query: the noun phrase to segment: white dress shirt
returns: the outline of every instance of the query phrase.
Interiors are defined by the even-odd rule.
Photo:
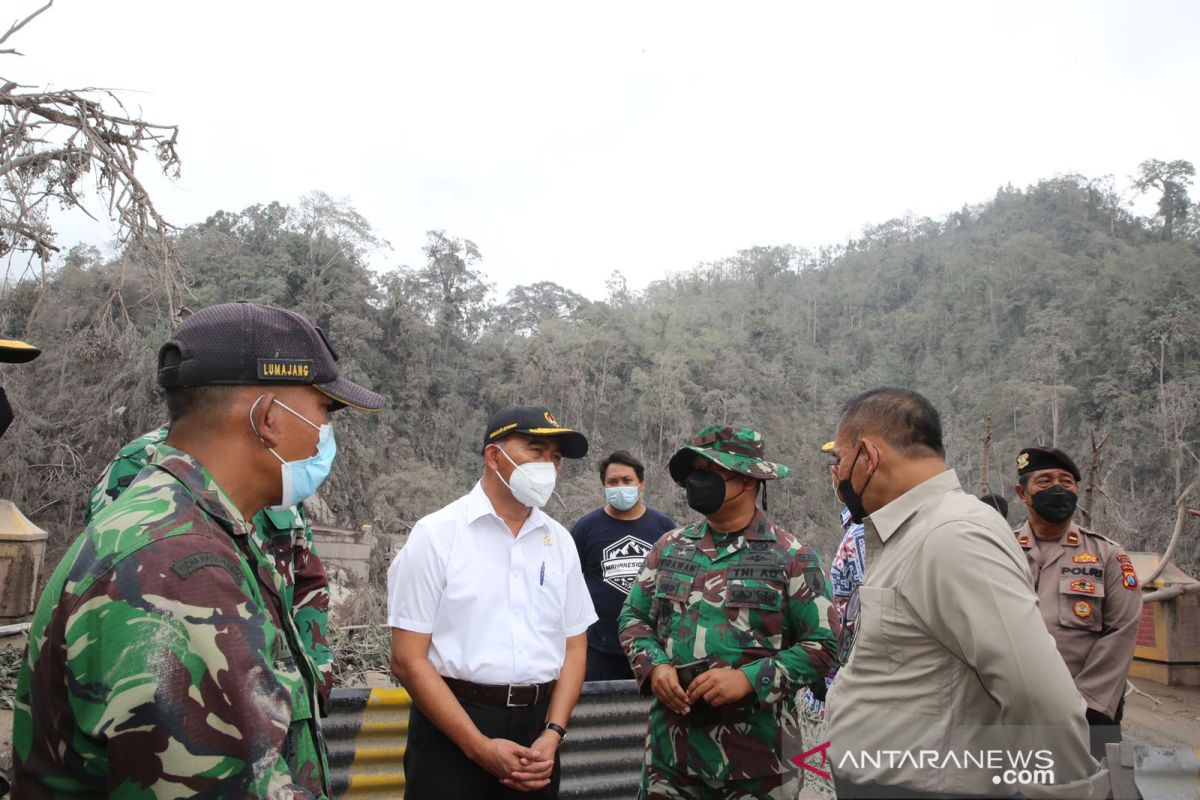
[[[478,482],[469,494],[418,521],[390,567],[388,577],[388,620],[390,627],[433,635],[428,657],[441,676],[491,685],[544,683],[558,678],[565,655],[567,637],[584,633],[597,617],[583,578],[575,545],[564,527],[535,507],[515,538],[497,513]]]

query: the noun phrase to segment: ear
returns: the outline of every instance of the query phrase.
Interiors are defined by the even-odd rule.
[[[864,437],[859,440],[867,459],[867,467],[870,469],[878,469],[881,460],[882,450],[877,441],[872,438]]]
[[[287,413],[275,404],[275,394],[269,392],[261,395],[253,401],[250,414],[253,430],[261,441],[267,448],[274,449],[278,448],[282,440],[282,415]]]
[[[1027,495],[1025,487],[1018,483],[1014,485],[1014,490],[1018,498],[1024,503],[1026,500]]]
[[[493,472],[498,472],[500,467],[500,462],[504,461],[503,456],[500,455],[498,446],[494,446],[490,444],[485,447],[483,454],[485,470]]]

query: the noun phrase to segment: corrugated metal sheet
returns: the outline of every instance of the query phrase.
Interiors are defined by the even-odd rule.
[[[328,717],[323,721],[323,730],[329,754],[332,793],[335,798],[352,798],[365,800],[402,797],[404,785],[403,757],[407,738],[410,698],[404,689],[337,689],[331,694]]]
[[[628,800],[636,795],[640,774],[650,699],[638,696],[635,683],[631,680],[586,683],[571,718],[570,734],[560,751],[562,765],[560,795],[564,800]],[[332,794],[336,798],[372,799],[402,798],[404,785],[403,760],[407,734],[410,699],[404,689],[339,689],[333,691],[329,706],[330,714],[322,723],[330,760]]]
[[[639,696],[634,680],[585,683],[578,703],[571,717],[570,732],[561,749],[561,772],[560,795],[564,800],[628,800],[637,796],[644,751],[645,736],[650,707],[650,698]]]

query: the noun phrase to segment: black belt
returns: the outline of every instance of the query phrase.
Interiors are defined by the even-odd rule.
[[[455,696],[462,700],[478,702],[509,708],[535,706],[544,700],[548,700],[557,681],[540,684],[516,685],[485,685],[443,676],[444,680]]]

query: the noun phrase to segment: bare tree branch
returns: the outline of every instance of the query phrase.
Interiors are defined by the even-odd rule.
[[[22,91],[15,81],[7,81],[0,91],[0,174],[5,190],[0,196],[0,258],[26,253],[45,261],[59,251],[49,217],[56,207],[77,208],[95,219],[84,198],[96,194],[106,203],[108,216],[117,223],[119,241],[139,252],[138,260],[149,269],[164,296],[155,298],[174,322],[189,291],[181,263],[170,235],[174,228],[158,212],[136,170],[139,156],[150,153],[168,178],[179,176],[178,127],[149,122],[132,115],[115,93],[101,89]],[[0,40],[0,45],[53,3],[15,23]]]
[[[53,5],[53,0],[49,0],[46,4],[23,19],[24,20],[15,21],[4,35],[0,37],[0,45],[4,44],[13,34],[20,30],[27,24],[42,13],[49,9]],[[20,54],[12,49],[0,50],[0,54]]]

